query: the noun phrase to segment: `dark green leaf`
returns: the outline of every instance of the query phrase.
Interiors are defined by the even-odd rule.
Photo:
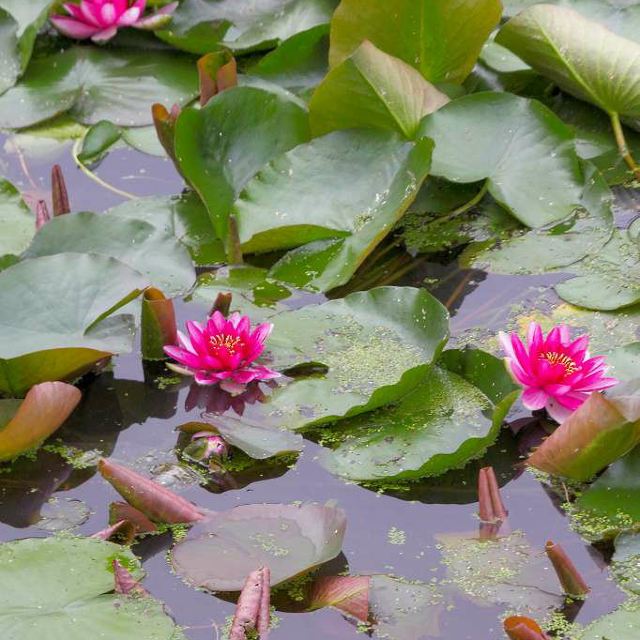
[[[108,120],[102,120],[90,128],[87,132],[83,140],[81,149],[78,157],[82,163],[89,164],[96,162],[103,158],[111,147],[120,140],[122,133],[121,129]]]

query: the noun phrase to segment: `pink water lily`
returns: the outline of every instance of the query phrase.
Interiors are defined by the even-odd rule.
[[[165,353],[183,366],[169,365],[173,370],[192,375],[198,384],[211,385],[226,381],[242,385],[258,380],[268,380],[281,376],[277,372],[255,362],[265,349],[265,342],[272,331],[273,325],[269,323],[259,324],[252,332],[249,318],[234,312],[227,320],[221,312],[215,311],[205,325],[192,321],[186,323],[188,335],[178,331],[178,346],[164,346]]]
[[[554,326],[545,338],[539,323],[532,322],[529,327],[525,345],[516,333],[508,335],[500,333],[500,341],[505,352],[507,366],[516,381],[525,388],[522,397],[524,406],[532,410],[545,408],[550,416],[560,423],[585,402],[591,393],[604,390],[617,384],[618,380],[606,376],[605,357],[590,357],[588,351],[589,338],[585,334],[572,341],[570,337],[569,328],[565,325]]]
[[[51,17],[51,22],[62,34],[75,39],[86,39],[90,38],[95,42],[104,42],[113,38],[120,27],[132,27],[144,29],[158,28],[169,19],[169,15],[174,11],[179,2],[174,2],[162,8],[154,14],[147,16],[143,16],[147,0],[82,0],[78,3],[65,3],[63,6],[68,15],[55,15]]]

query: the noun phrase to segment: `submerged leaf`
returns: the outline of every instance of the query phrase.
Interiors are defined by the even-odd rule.
[[[341,549],[346,522],[345,512],[334,506],[305,503],[301,505],[269,504],[240,506],[229,511],[213,514],[190,531],[186,539],[175,546],[171,555],[172,566],[190,585],[214,591],[240,591],[248,574],[263,566],[270,569],[272,586],[305,572],[337,556]]]
[[[529,465],[551,474],[563,476],[578,480],[588,480],[605,467],[630,451],[640,442],[640,393],[638,386],[640,378],[623,385],[618,385],[604,395],[596,392],[591,394],[587,401],[559,426],[527,460]]]
[[[31,388],[23,401],[9,400],[0,400],[0,461],[8,460],[37,446],[61,426],[79,403],[81,396],[80,390],[73,386],[62,382],[44,382]]]

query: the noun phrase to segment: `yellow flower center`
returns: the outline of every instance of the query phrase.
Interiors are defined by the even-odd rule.
[[[215,349],[225,347],[231,355],[235,354],[237,348],[244,346],[239,337],[226,334],[217,334],[209,338],[210,345]]]
[[[568,355],[556,352],[548,351],[540,354],[540,358],[545,360],[552,365],[556,365],[559,364],[563,366],[565,370],[565,376],[571,375],[582,368],[576,364]]]

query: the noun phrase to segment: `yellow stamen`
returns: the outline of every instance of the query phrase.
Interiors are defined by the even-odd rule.
[[[214,348],[218,348],[225,347],[231,355],[235,354],[236,348],[244,346],[240,338],[226,334],[217,334],[209,338],[210,345]]]
[[[568,376],[581,369],[568,355],[549,351],[540,354],[539,358],[546,360],[552,365],[561,364],[565,369],[565,375]]]

